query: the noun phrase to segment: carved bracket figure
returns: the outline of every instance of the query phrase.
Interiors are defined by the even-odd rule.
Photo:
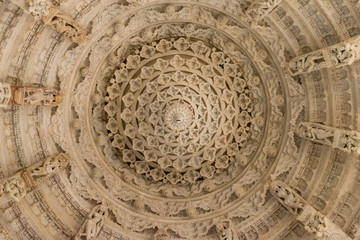
[[[32,0],[30,1],[29,2],[29,9],[28,9],[33,16],[37,19],[39,20],[43,17],[48,15],[50,11],[51,7],[51,3],[47,0]]]
[[[360,38],[358,35],[357,37],[351,38],[335,45],[318,50],[296,57],[289,62],[289,72],[294,76],[306,73],[308,73],[325,68],[335,67],[337,68],[352,64],[356,60],[360,59]]]
[[[43,87],[35,86],[17,86],[6,83],[0,83],[0,107],[6,107],[9,105],[29,105],[58,106],[62,101],[62,96],[59,91],[55,90],[50,90]]]
[[[297,134],[302,138],[332,147],[349,153],[353,152],[359,154],[360,154],[360,132],[352,130],[345,130],[332,127],[321,124],[306,122],[302,122],[304,123],[300,123],[297,129]]]
[[[246,12],[246,15],[250,18],[256,21],[256,22],[261,20],[265,17],[275,8],[283,1],[281,0],[255,0],[249,7]]]
[[[85,221],[81,227],[78,233],[74,238],[74,240],[82,240],[80,239],[92,240],[96,239],[104,225],[105,220],[108,218],[108,209],[107,205],[103,204],[99,204],[93,208]]]
[[[335,240],[350,240],[351,238],[346,235],[336,224],[332,223],[329,219],[314,208],[308,203],[297,193],[284,183],[280,181],[274,181],[271,185],[270,192],[288,211],[294,215],[296,219],[304,225],[304,229],[313,234],[315,239],[324,240],[330,239]]]
[[[17,173],[13,176],[0,182],[0,200],[11,200],[19,201],[25,196],[27,192],[40,183],[61,171],[66,168],[70,160],[70,156],[63,153],[47,157],[43,162],[37,163]],[[1,204],[4,201],[0,201]]]
[[[58,9],[54,8],[51,8],[49,14],[47,15],[42,17],[41,19],[45,24],[50,26],[63,35],[64,37],[69,39],[76,43],[80,43],[84,41],[86,36],[86,31],[74,20]]]
[[[233,224],[231,220],[224,220],[226,221],[221,221],[219,222],[215,225],[217,234],[218,234],[220,240],[239,240],[239,239],[234,228]]]
[[[76,43],[80,43],[85,40],[86,36],[86,32],[76,21],[60,10],[53,6],[51,2],[48,0],[10,0],[15,4],[22,8],[26,12],[31,13],[36,19],[44,22],[44,24],[48,25],[53,28],[58,32],[62,34],[64,37],[69,39]]]

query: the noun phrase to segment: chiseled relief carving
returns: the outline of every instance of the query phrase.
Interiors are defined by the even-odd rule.
[[[58,9],[54,8],[51,8],[50,13],[42,18],[42,20],[45,24],[50,26],[60,33],[66,38],[67,38],[76,43],[80,43],[84,41],[86,37],[86,31],[74,20],[64,13]]]
[[[13,236],[1,223],[0,226],[0,239],[5,240],[16,240],[13,237]]]
[[[29,5],[28,11],[37,19],[41,20],[47,25],[53,28],[58,32],[62,34],[64,37],[69,39],[76,43],[80,43],[85,40],[86,35],[86,31],[73,19],[59,9],[55,7],[47,0],[27,0]]]
[[[6,83],[0,83],[0,107],[6,107],[9,105],[21,105],[54,106],[58,106],[62,101],[62,96],[59,91],[45,88],[41,86],[36,85],[32,86],[17,86]]]
[[[23,21],[31,17],[13,4],[5,3],[7,10],[0,18],[1,31],[4,36],[0,44],[0,59],[15,57],[10,68],[27,82],[31,80],[60,87],[65,101],[57,108],[11,106],[4,110],[6,126],[2,129],[10,140],[7,147],[13,150],[10,164],[1,162],[0,176],[13,166],[26,164],[26,154],[33,151],[38,159],[55,146],[63,149],[74,157],[71,167],[66,173],[53,177],[30,193],[27,189],[62,167],[60,162],[48,161],[8,180],[0,189],[3,195],[12,199],[25,201],[6,210],[5,218],[14,217],[8,229],[21,231],[29,239],[69,239],[75,236],[79,239],[150,239],[163,240],[186,239],[303,239],[313,233],[317,238],[343,236],[341,232],[333,232],[331,223],[288,188],[275,190],[279,200],[299,221],[292,220],[286,209],[270,197],[268,179],[289,178],[306,164],[311,170],[317,168],[319,159],[341,165],[335,169],[339,176],[327,176],[325,189],[314,188],[316,181],[303,177],[300,190],[321,191],[325,194],[336,192],[343,182],[349,183],[351,178],[338,169],[351,162],[342,163],[348,154],[334,150],[328,159],[312,158],[324,148],[317,144],[300,144],[305,141],[296,135],[298,124],[314,112],[308,111],[301,83],[311,92],[314,88],[322,88],[323,80],[317,74],[312,85],[300,78],[292,78],[288,72],[289,54],[294,51],[308,52],[313,40],[319,44],[329,45],[357,32],[356,9],[346,10],[356,1],[322,1],[232,0],[159,1],[155,0],[100,1],[96,0],[29,0],[29,10],[35,18],[45,22],[75,42],[81,42],[86,34],[76,22],[84,24],[89,32],[86,40],[77,46],[50,29],[39,21]],[[357,59],[353,45],[347,42],[324,53],[314,52],[294,65],[305,72],[324,67],[351,63]],[[356,80],[355,66],[331,72],[332,83],[353,84],[349,79]],[[29,125],[39,132],[40,138],[25,144],[25,149],[18,143],[22,133],[14,135]],[[24,104],[43,105],[45,92],[39,91],[24,97]],[[322,14],[331,8],[341,9],[341,24],[353,27],[352,31],[338,32],[336,13]],[[350,105],[349,115],[358,106],[352,102],[354,90],[347,95],[334,92],[335,104],[339,98]],[[333,137],[315,131],[309,135],[332,146]],[[111,198],[111,205],[97,206],[91,211],[83,206],[85,202],[98,203]],[[42,196],[42,187],[55,192],[53,196]],[[339,122],[337,114],[329,114],[329,122]],[[11,89],[2,95],[5,102],[11,99]],[[12,51],[14,40],[19,44],[18,51]],[[321,98],[323,91],[319,90],[316,97]],[[27,120],[23,116],[34,110]],[[47,147],[42,142],[51,139]],[[315,20],[316,24],[309,24],[309,20]],[[1,71],[6,75],[6,65]],[[19,35],[20,29],[27,32]],[[30,205],[31,212],[24,208]],[[49,123],[51,130],[45,129]],[[68,226],[77,223],[78,227]]]
[[[293,214],[295,215],[299,215],[303,210],[306,203],[305,202],[297,193],[287,186],[281,182],[275,181],[276,182],[272,183],[271,188],[270,190],[275,197]]]
[[[254,2],[253,0],[246,12],[246,13],[250,18],[256,21],[260,21],[282,2],[282,0],[255,0]]]
[[[70,160],[70,156],[63,153],[47,157],[43,162],[37,163],[15,174],[15,175],[4,180],[0,184],[0,196],[6,196],[15,201],[20,201],[26,194],[31,188],[35,186],[66,168]]]
[[[341,67],[352,64],[356,60],[360,58],[360,38],[359,36],[349,39],[335,45],[318,50],[296,57],[289,62],[289,69],[290,73],[294,76],[306,73],[308,73],[325,68],[336,67],[336,68]]]
[[[327,217],[322,214],[309,204],[297,193],[284,183],[280,181],[275,181],[271,183],[270,192],[288,211],[294,215],[296,219],[304,225],[304,229],[313,234],[314,234],[315,239],[322,240],[334,240],[351,239],[342,231],[340,227],[330,221]]]
[[[105,220],[107,219],[109,214],[107,205],[103,204],[99,204],[93,208],[88,216],[88,217],[81,227],[78,233],[75,237],[74,239],[77,240],[85,239],[88,240],[95,240],[99,234],[104,225]]]
[[[33,16],[37,19],[41,19],[42,17],[46,16],[50,13],[51,3],[47,0],[30,0],[29,3],[29,9],[28,9]]]
[[[265,48],[252,34],[219,11],[195,5],[178,7],[171,4],[144,10],[109,27],[109,34],[96,41],[96,45],[85,49],[82,44],[67,53],[58,70],[62,88],[69,89],[73,85],[77,87],[68,92],[73,102],[60,108],[66,108],[52,119],[58,124],[64,121],[62,113],[70,114],[76,135],[67,136],[76,139],[73,146],[68,145],[67,150],[76,152],[79,158],[71,169],[71,182],[80,195],[87,199],[98,199],[101,193],[98,189],[107,188],[108,197],[129,208],[128,213],[118,209],[115,204],[111,208],[116,223],[139,234],[156,234],[156,229],[166,229],[169,234],[175,234],[179,238],[198,239],[216,236],[213,217],[209,213],[217,214],[232,205],[240,198],[245,201],[234,211],[235,217],[242,216],[246,219],[255,211],[260,211],[266,203],[266,192],[261,186],[253,197],[248,196],[250,190],[259,184],[264,173],[270,169],[275,160],[284,135],[286,110],[284,85],[275,64]],[[93,29],[99,30],[99,22],[106,21],[123,12],[114,7],[102,13],[94,22]],[[218,231],[222,237],[236,236],[230,225],[226,221],[218,226]],[[86,162],[97,167],[97,176],[103,176],[101,182],[88,176]],[[257,159],[253,157],[263,134],[268,135]],[[74,80],[68,69],[78,64],[80,68]],[[269,102],[272,111],[264,113],[263,102]],[[258,75],[254,64],[261,66],[263,76]],[[223,187],[239,176],[235,186]],[[174,223],[164,223],[163,218],[173,219]],[[120,44],[116,45],[122,36],[129,36]],[[172,24],[155,24],[165,19]],[[84,104],[91,106],[91,111],[85,111]],[[60,135],[62,144],[66,142],[66,137]],[[240,49],[248,49],[249,57]],[[264,134],[264,126],[268,126],[269,131]],[[282,49],[274,42],[272,47]],[[88,132],[89,127],[94,129],[93,133]],[[88,172],[94,172],[93,166]],[[198,199],[189,198],[196,195]]]
[[[239,240],[239,239],[234,228],[233,224],[231,220],[225,220],[220,222],[219,222],[215,225],[217,234],[218,234],[220,240]]]
[[[333,64],[339,65],[346,64],[348,65],[352,64],[355,60],[359,58],[359,45],[358,47],[359,42],[355,43],[348,42],[344,42],[344,43],[334,46],[330,51],[330,57]]]
[[[0,188],[4,189],[3,190],[3,193],[7,194],[12,200],[19,201],[26,195],[26,185],[24,180],[18,175],[11,177],[1,184]]]
[[[316,235],[316,238],[321,238],[325,237],[328,233],[328,225],[327,218],[319,213],[318,212],[314,214],[311,219],[309,219],[307,223],[304,227],[307,231]]]
[[[67,167],[70,161],[70,155],[63,153],[59,153],[59,154],[48,157],[41,163],[35,164],[25,170],[24,171],[23,176],[32,181],[35,185],[41,182],[55,174],[56,174],[61,171]]]
[[[354,153],[360,154],[360,132],[352,130],[345,130],[317,123],[303,122],[299,124],[297,131],[298,136],[302,137],[302,138],[332,147],[349,153],[353,152]]]
[[[171,240],[171,237],[169,233],[164,229],[159,229],[155,232],[153,240]]]

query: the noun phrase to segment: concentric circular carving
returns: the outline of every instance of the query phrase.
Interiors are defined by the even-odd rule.
[[[164,1],[154,0],[60,1],[28,0],[28,5],[16,6],[18,1],[0,1],[1,22],[0,57],[4,82],[17,85],[60,89],[64,101],[57,107],[10,106],[2,110],[1,120],[3,145],[1,151],[6,158],[1,163],[0,176],[7,178],[54,153],[65,152],[72,156],[69,167],[28,193],[20,203],[3,204],[1,218],[0,235],[32,239],[67,239],[86,234],[84,229],[89,227],[87,215],[96,217],[92,208],[99,203],[107,209],[106,219],[93,237],[97,239],[217,239],[221,238],[262,239],[267,237],[279,239],[292,238],[306,239],[310,236],[301,225],[289,220],[287,213],[269,194],[269,182],[281,180],[306,197],[306,201],[353,237],[360,225],[356,216],[359,182],[353,179],[358,175],[358,168],[353,168],[355,156],[301,137],[298,126],[307,122],[320,123],[339,129],[359,130],[357,118],[358,98],[359,61],[346,61],[357,57],[350,46],[359,34],[357,23],[360,4],[355,1],[296,1],[200,0]],[[73,23],[87,32],[84,41],[73,42],[65,36],[76,30],[64,22]],[[296,75],[288,66],[301,57],[304,65],[311,65],[308,72]],[[43,24],[30,19],[55,15],[61,18]],[[336,65],[321,57],[330,49],[337,56]],[[341,239],[333,228],[329,238]],[[314,71],[312,61],[324,68]],[[345,186],[338,195],[330,194]],[[354,214],[347,218],[351,209]]]
[[[223,52],[200,41],[195,39],[181,37],[174,39],[155,41],[150,44],[145,44],[117,64],[107,89],[105,111],[108,119],[106,127],[113,146],[117,149],[118,161],[124,162],[138,173],[155,181],[174,184],[187,182],[193,183],[199,179],[210,179],[228,168],[230,164],[240,160],[246,156],[241,150],[251,135],[252,122],[254,118],[254,101],[260,102],[254,99],[253,91],[261,91],[259,87],[260,82],[254,77],[252,86],[247,85],[250,80],[243,75],[244,67],[236,63]]]
[[[170,228],[181,236],[196,239],[207,234],[215,221],[214,216],[221,214],[248,217],[250,209],[265,202],[264,184],[274,169],[286,129],[286,92],[276,64],[259,38],[238,22],[215,9],[198,6],[175,4],[166,5],[159,4],[139,11],[123,20],[116,21],[106,15],[101,17],[115,22],[105,30],[94,24],[94,31],[100,33],[86,47],[80,46],[68,54],[69,59],[76,59],[79,68],[78,77],[67,98],[72,107],[66,109],[64,114],[74,119],[72,125],[78,128],[69,130],[74,145],[69,147],[78,157],[71,169],[79,169],[72,176],[72,182],[84,195],[91,191],[92,199],[99,201],[105,196],[117,220],[122,225],[140,232],[157,227]],[[191,227],[189,232],[184,230],[187,223]],[[199,236],[195,228],[204,230]],[[60,110],[56,117],[62,122]],[[114,16],[119,13],[114,11],[110,14]],[[175,223],[169,225],[169,218]]]

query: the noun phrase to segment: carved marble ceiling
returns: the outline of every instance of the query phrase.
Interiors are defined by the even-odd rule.
[[[163,0],[0,0],[0,116],[0,240],[33,239],[166,240],[172,239],[235,240],[272,239],[358,239],[360,235],[360,124],[358,114],[360,107],[360,0]]]

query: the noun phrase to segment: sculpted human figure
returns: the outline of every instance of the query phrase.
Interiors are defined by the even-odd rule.
[[[343,151],[348,152],[352,152],[360,154],[360,132],[352,130],[341,129],[321,124],[315,123],[304,122],[299,125],[297,131],[297,135],[305,139],[336,148]]]
[[[344,134],[340,141],[340,147],[344,148],[347,152],[355,152],[360,153],[360,133],[355,131],[350,132],[352,133]]]
[[[37,105],[55,105],[59,104],[62,100],[62,96],[55,91],[46,91],[46,90],[42,88],[37,88],[39,89],[25,89],[24,104]]]
[[[68,16],[57,9],[53,13],[49,18],[43,19],[45,23],[54,28],[57,32],[61,33],[65,37],[70,39],[75,42],[79,43],[85,39],[86,33],[84,29],[80,26],[72,19]]]
[[[299,214],[302,209],[304,208],[304,204],[300,198],[296,196],[296,194],[291,191],[284,186],[279,184],[275,184],[272,186],[272,190],[274,194],[275,193],[278,199],[287,207],[292,209],[294,214]]]
[[[331,146],[332,146],[333,142],[334,133],[330,130],[317,128],[315,127],[308,126],[304,126],[304,128],[299,128],[298,132],[300,136],[301,137],[313,140],[319,142],[321,142],[326,145]]]
[[[238,240],[238,238],[236,232],[235,232],[231,221],[224,221],[217,224],[216,225],[216,230],[220,240]]]
[[[38,89],[37,91],[33,92],[29,92],[27,96],[25,97],[24,98],[24,102],[29,104],[36,105],[41,104],[44,99],[45,101],[44,93],[45,95],[45,93],[44,89]]]
[[[290,62],[289,67],[289,68],[293,74],[308,73],[312,71],[316,68],[318,69],[322,68],[326,65],[325,60],[322,54],[320,53],[318,54],[310,54],[303,57],[295,61]]]
[[[337,225],[333,223],[303,199],[302,197],[283,182],[277,180],[271,183],[270,192],[288,211],[294,215],[295,219],[304,225],[304,229],[310,233],[314,234],[314,239],[321,240],[335,239],[338,240],[351,240]]]
[[[262,9],[263,11],[264,12],[266,11],[264,10],[268,10],[270,9],[278,3],[276,2],[280,2],[276,0],[271,0],[263,1],[265,0],[260,0],[259,2],[258,0],[256,4],[255,2],[255,6],[259,7],[258,8],[258,9]]]
[[[88,240],[92,240],[96,239],[96,238],[100,232],[108,215],[108,208],[104,205],[98,205],[91,211],[86,221],[83,225],[75,239],[82,239],[82,237],[84,237]]]
[[[51,7],[51,4],[46,0],[31,0],[29,3],[29,10],[33,16],[39,19],[44,16],[48,15]]]
[[[265,16],[267,14],[281,2],[281,0],[255,0],[252,5],[251,4],[248,10],[248,15],[253,17],[257,20],[259,20]]]
[[[315,214],[304,227],[305,229],[306,230],[311,233],[314,233],[317,238],[319,239],[323,238],[327,235],[328,225],[324,216],[320,215],[317,211]]]
[[[60,169],[62,166],[62,165],[61,161],[57,158],[48,158],[44,163],[42,166],[36,168],[31,171],[32,176],[45,176],[53,173]]]
[[[16,201],[18,201],[26,195],[25,186],[25,182],[19,177],[21,176],[15,176],[15,177],[8,179],[4,184],[4,192],[8,194],[10,198]]]
[[[335,48],[331,50],[332,56],[333,54],[332,60],[334,63],[339,64],[348,64],[352,63],[355,59],[355,52],[352,48],[352,45],[349,43],[344,44],[346,45],[340,45]]]

